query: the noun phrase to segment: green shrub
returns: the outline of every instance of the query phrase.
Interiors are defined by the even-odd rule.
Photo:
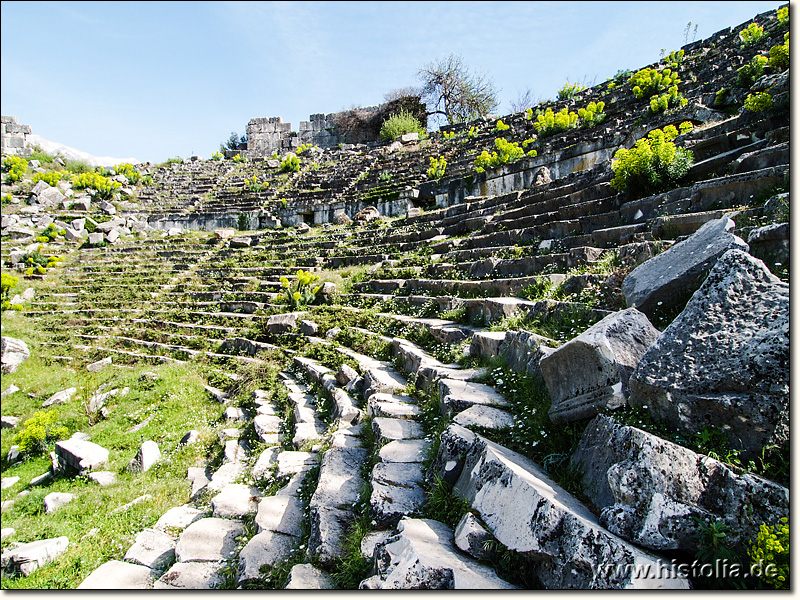
[[[52,443],[68,436],[70,431],[58,422],[59,413],[57,409],[37,412],[30,419],[26,420],[21,431],[15,435],[13,440],[19,447],[21,452],[33,454],[44,453]]]
[[[785,6],[777,9],[777,18],[780,24],[785,26],[789,25],[789,6]]]
[[[510,125],[505,124],[502,120],[503,119],[499,119],[496,124],[495,129],[496,132],[501,132],[510,129]]]
[[[301,168],[301,161],[297,155],[293,153],[288,153],[282,162],[280,167],[281,171],[292,172],[298,172]]]
[[[243,163],[247,160],[244,156],[239,153],[238,153],[231,159],[236,163]]]
[[[570,111],[565,107],[556,114],[549,106],[544,113],[537,115],[537,120],[534,127],[541,136],[546,136],[555,134],[577,126],[579,117],[578,113]]]
[[[749,88],[763,73],[769,61],[767,57],[760,55],[756,55],[751,59],[750,63],[746,64],[738,69],[736,83],[737,87],[744,88]]]
[[[224,158],[224,154],[220,152],[215,152],[211,154],[211,160],[216,161],[222,161]]]
[[[421,136],[425,135],[426,131],[420,122],[408,111],[403,110],[390,116],[382,125],[380,131],[380,138],[387,140],[392,140],[403,134],[416,132]]]
[[[683,61],[685,56],[685,51],[681,49],[681,50],[671,52],[665,59],[672,69],[677,69]]]
[[[653,113],[664,112],[669,108],[684,106],[689,102],[678,91],[678,85],[673,85],[668,89],[667,93],[659,95],[651,96],[649,110]]]
[[[670,124],[662,130],[656,129],[650,132],[647,137],[637,141],[634,147],[629,150],[621,149],[615,153],[612,165],[614,176],[610,185],[615,189],[636,196],[658,193],[672,188],[685,176],[692,164],[693,155],[690,150],[676,147],[672,140],[679,135],[679,130]],[[685,133],[692,128],[691,123],[685,122],[680,125],[680,133]]]
[[[6,183],[15,183],[22,179],[22,178],[27,171],[28,163],[24,158],[14,155],[9,155],[2,158],[2,172],[7,174],[6,179]]]
[[[748,24],[748,27],[740,31],[739,35],[742,46],[748,46],[757,43],[765,37],[764,29],[756,23],[755,22]]]
[[[772,107],[772,98],[770,94],[765,92],[760,92],[748,95],[744,102],[744,109],[754,112],[760,112],[768,109]]]
[[[606,104],[602,101],[597,102],[591,102],[584,108],[579,108],[577,113],[579,117],[579,125],[583,127],[589,127],[601,123],[605,118],[604,108]]]
[[[0,298],[4,301],[9,300],[11,290],[16,287],[19,282],[19,278],[5,272],[0,275],[0,288],[2,292]]]
[[[49,185],[56,186],[61,181],[70,179],[70,173],[64,169],[59,171],[54,171],[43,173],[37,173],[33,175],[32,181],[35,185],[38,181],[43,181]]]
[[[253,175],[252,178],[245,178],[244,182],[246,187],[249,191],[258,193],[266,190],[270,185],[268,181],[258,182],[257,175]]]
[[[311,303],[315,300],[317,294],[321,289],[322,285],[311,285],[321,278],[317,275],[300,269],[296,273],[296,281],[293,287],[287,277],[281,277],[280,282],[285,291],[278,295],[277,302],[285,303],[293,310],[299,309]]]
[[[481,154],[475,158],[475,163],[476,171],[480,173],[485,171],[486,167],[496,167],[505,164],[514,162],[526,155],[525,150],[515,142],[510,142],[504,138],[495,138],[495,144],[497,151],[490,153],[484,149]],[[532,157],[536,155],[536,151],[532,150],[527,154]]]
[[[123,186],[118,182],[95,172],[88,172],[77,174],[72,176],[72,184],[75,189],[94,189],[96,197],[107,200],[113,197],[114,193]]]
[[[628,81],[633,87],[633,92],[636,98],[640,99],[645,98],[649,98],[666,90],[681,82],[678,74],[668,67],[659,72],[657,69],[646,68],[636,72],[630,77]]]
[[[782,71],[788,68],[790,64],[789,35],[789,32],[787,32],[784,37],[784,44],[771,47],[769,53],[769,66],[774,69]]]
[[[122,175],[126,177],[129,183],[134,185],[140,181],[142,177],[140,173],[129,163],[122,163],[114,167],[115,172]]]
[[[299,156],[305,153],[314,147],[314,144],[308,143],[300,145],[297,149],[295,153]]]
[[[760,524],[759,533],[748,553],[754,564],[759,565],[759,578],[767,584],[777,589],[790,589],[789,580],[789,525],[787,517],[782,517],[780,525],[774,526]]]
[[[430,166],[427,171],[427,175],[429,179],[441,179],[444,175],[447,164],[446,158],[442,157],[430,157]]]
[[[568,82],[566,82],[563,88],[558,91],[558,100],[567,100],[573,98],[577,94],[587,88],[577,83],[571,84]]]

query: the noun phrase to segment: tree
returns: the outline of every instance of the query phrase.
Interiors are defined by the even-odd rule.
[[[525,91],[519,91],[516,99],[510,102],[510,112],[515,113],[525,111],[539,103],[539,101],[535,101],[533,97],[533,91],[528,87]]]
[[[230,134],[228,139],[220,145],[220,152],[231,151],[236,151],[247,148],[247,137],[246,133],[240,137],[235,131]]]
[[[449,124],[464,122],[486,115],[493,111],[499,104],[493,82],[481,74],[471,74],[464,64],[461,56],[452,54],[426,66],[417,73],[422,84],[420,93],[429,106],[428,115],[443,115]]]

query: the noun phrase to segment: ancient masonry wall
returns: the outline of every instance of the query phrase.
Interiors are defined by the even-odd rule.
[[[1,116],[0,121],[2,132],[2,153],[23,156],[28,156],[33,152],[27,145],[27,135],[31,133],[30,125],[20,125],[16,117],[12,116]]]
[[[353,143],[361,140],[354,139],[340,131],[338,124],[344,113],[322,113],[310,115],[309,120],[300,122],[299,131],[293,133],[291,123],[284,123],[281,117],[257,118],[250,119],[246,129],[247,137],[247,156],[252,157],[261,157],[268,156],[275,152],[279,153],[289,151],[298,147],[303,144],[311,144],[324,148],[336,147],[341,143]],[[363,113],[377,113],[381,110],[381,106],[357,109]]]

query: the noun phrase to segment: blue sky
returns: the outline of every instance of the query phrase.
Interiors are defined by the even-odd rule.
[[[452,53],[461,54],[466,65],[492,79],[500,94],[499,114],[510,113],[510,103],[528,88],[535,100],[553,98],[566,81],[600,83],[622,69],[637,69],[658,60],[662,49],[672,52],[684,44],[685,27],[691,21],[690,41],[703,38],[780,6],[781,2],[229,2],[2,2],[0,76],[2,115],[13,115],[42,137],[97,156],[135,157],[143,161],[160,162],[172,157],[210,156],[233,131],[243,133],[250,118],[280,116],[295,129],[312,114],[380,104],[391,89],[417,85],[416,72],[427,63]]]

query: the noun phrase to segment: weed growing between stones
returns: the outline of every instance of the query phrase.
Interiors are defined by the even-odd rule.
[[[471,510],[471,505],[467,500],[460,498],[453,493],[453,487],[435,474],[425,493],[426,499],[421,509],[422,518],[427,518],[442,522],[455,529],[463,515]]]

